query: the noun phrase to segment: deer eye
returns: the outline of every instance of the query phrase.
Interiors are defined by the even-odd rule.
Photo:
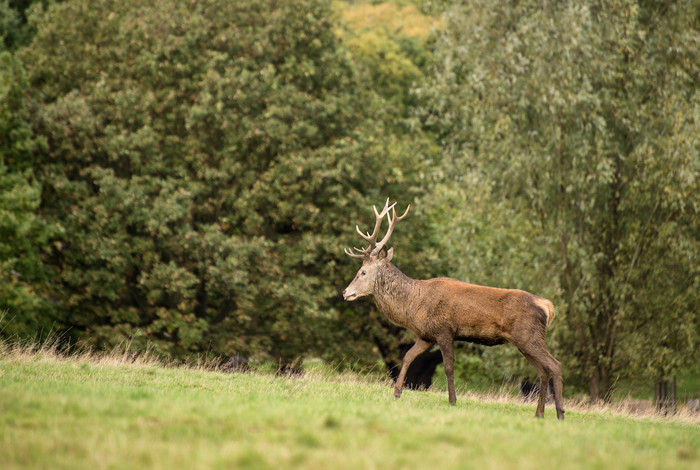
[[[365,276],[363,275],[366,275],[366,271],[362,271],[361,274],[361,275]]]

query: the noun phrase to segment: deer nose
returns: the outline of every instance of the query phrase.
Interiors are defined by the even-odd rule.
[[[343,292],[343,296],[344,300],[349,301],[351,301],[357,298],[356,292],[354,291],[348,293],[348,289],[345,289]]]

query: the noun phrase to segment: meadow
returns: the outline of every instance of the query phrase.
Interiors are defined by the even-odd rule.
[[[433,468],[526,469],[559,468],[571,469],[696,468],[700,467],[700,419],[689,415],[632,417],[614,408],[591,409],[569,402],[565,421],[557,421],[552,404],[547,407],[545,419],[534,419],[535,405],[511,397],[474,395],[461,391],[456,407],[448,405],[446,393],[405,391],[401,400],[395,400],[388,381],[316,366],[300,377],[280,377],[265,371],[230,374],[203,367],[178,367],[121,352],[107,355],[85,354],[66,358],[50,348],[34,349],[0,342],[0,469],[138,469],[295,468],[312,469]]]

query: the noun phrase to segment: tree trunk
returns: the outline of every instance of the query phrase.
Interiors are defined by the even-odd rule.
[[[597,372],[594,372],[591,376],[589,380],[589,394],[590,400],[593,404],[599,400],[600,392],[599,378]]]
[[[662,411],[666,414],[675,407],[676,401],[676,380],[674,375],[672,378],[662,377],[655,384],[655,403],[657,410]]]
[[[602,364],[599,364],[593,372],[589,380],[589,394],[591,402],[594,403],[599,401],[608,402],[610,401],[612,394],[611,374],[609,368]]]

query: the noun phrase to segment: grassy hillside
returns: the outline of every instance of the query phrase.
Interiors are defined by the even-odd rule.
[[[279,378],[267,373],[232,374],[163,366],[153,361],[134,360],[128,356],[61,358],[49,351],[34,353],[0,344],[0,469],[55,468],[88,469],[111,468],[302,468],[306,469],[411,468],[428,465],[432,468],[526,469],[557,468],[613,469],[618,468],[697,468],[700,464],[700,426],[690,418],[632,418],[609,412],[589,412],[570,408],[565,422],[557,422],[553,408],[548,408],[545,420],[533,419],[534,405],[495,400],[485,401],[462,394],[455,408],[448,405],[445,393],[407,392],[397,401],[385,382],[320,369],[299,378]]]

